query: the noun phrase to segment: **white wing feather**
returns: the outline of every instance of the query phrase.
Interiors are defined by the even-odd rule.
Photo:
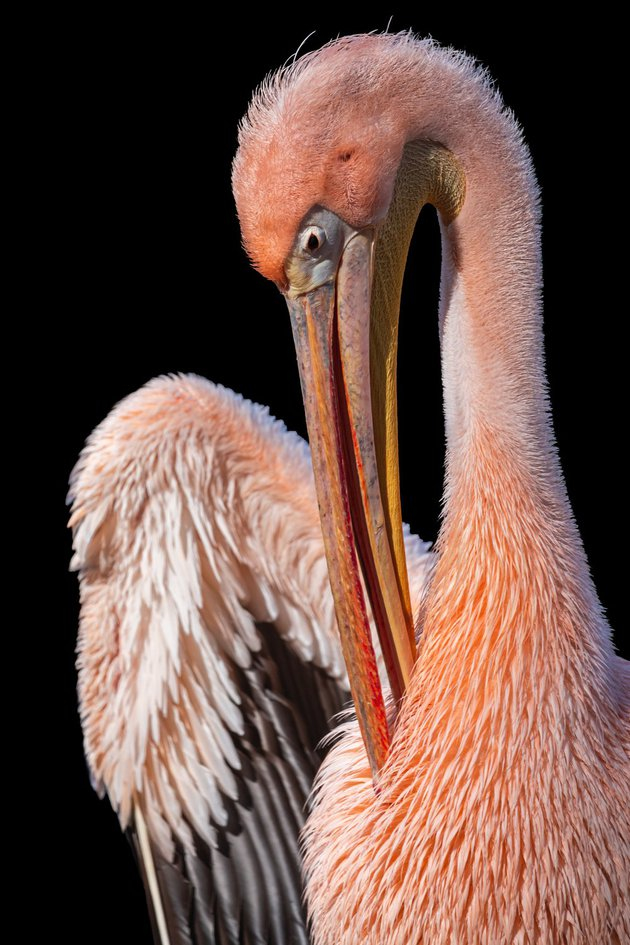
[[[124,826],[129,816],[134,795],[155,800],[144,808],[150,833],[170,855],[164,820],[185,843],[187,819],[210,844],[209,816],[220,824],[227,818],[220,792],[236,798],[234,772],[240,766],[232,737],[242,735],[243,723],[232,665],[247,669],[261,642],[255,622],[273,622],[296,654],[343,682],[346,676],[337,640],[306,444],[261,409],[227,390],[195,377],[159,378],[119,404],[91,437],[71,478],[76,553],[71,566],[81,571],[82,613],[79,641],[80,697],[87,758],[97,784],[105,786]]]
[[[237,675],[250,670],[262,643],[260,624],[271,624],[295,655],[347,689],[346,674],[338,641],[307,445],[261,408],[199,377],[159,377],[120,403],[90,437],[71,479],[75,555],[71,566],[81,572],[81,621],[78,646],[79,692],[87,759],[97,788],[106,790],[124,828],[137,811],[154,847],[165,862],[172,862],[176,843],[194,857],[195,834],[211,847],[217,844],[216,830],[228,824],[228,803],[239,798],[241,758],[237,747],[246,725]],[[431,568],[430,547],[405,534],[413,601],[419,602]]]

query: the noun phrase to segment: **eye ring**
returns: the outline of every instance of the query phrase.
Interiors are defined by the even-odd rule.
[[[315,256],[321,251],[327,240],[325,231],[320,227],[316,225],[310,225],[305,230],[302,236],[302,249],[304,253],[310,256]]]

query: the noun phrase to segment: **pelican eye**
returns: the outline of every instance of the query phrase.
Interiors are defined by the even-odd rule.
[[[316,255],[322,248],[326,242],[326,233],[320,226],[309,226],[303,236],[302,246],[304,251],[311,255]]]
[[[294,298],[317,287],[334,281],[345,244],[355,232],[330,210],[317,206],[313,208],[302,222],[296,235],[294,244],[285,263],[285,270],[288,286],[286,291],[289,297]]]

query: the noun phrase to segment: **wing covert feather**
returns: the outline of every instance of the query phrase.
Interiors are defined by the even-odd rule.
[[[71,478],[76,569],[81,573],[81,618],[78,646],[79,692],[86,754],[95,785],[106,792],[134,843],[145,879],[154,867],[170,945],[200,943],[308,945],[302,906],[298,840],[307,799],[319,761],[317,745],[348,698],[345,670],[338,643],[307,445],[261,408],[199,377],[160,377],[120,403],[92,434]],[[421,586],[428,570],[427,548],[407,537],[414,586]],[[138,832],[139,821],[146,825],[152,866]]]

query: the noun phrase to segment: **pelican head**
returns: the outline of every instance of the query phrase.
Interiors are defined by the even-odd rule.
[[[395,701],[404,693],[415,658],[415,643],[404,551],[400,502],[396,398],[396,360],[400,295],[408,247],[418,213],[426,201],[435,204],[446,226],[457,214],[465,197],[464,175],[452,152],[411,127],[412,103],[401,102],[395,110],[387,107],[393,75],[389,54],[400,55],[400,38],[366,36],[339,42],[297,62],[290,77],[262,86],[242,124],[232,180],[245,246],[257,270],[275,282],[287,299],[294,333],[326,549],[340,632],[358,716],[374,775],[385,759],[390,736],[359,575],[362,571]]]

